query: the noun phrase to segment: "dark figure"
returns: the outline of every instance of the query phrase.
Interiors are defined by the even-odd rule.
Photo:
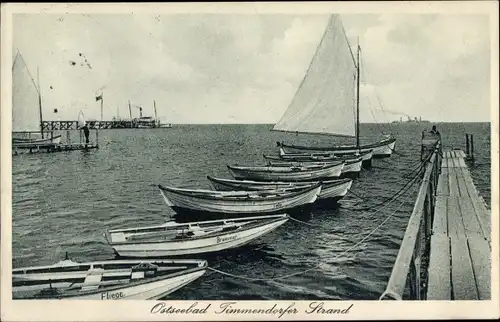
[[[440,136],[440,133],[437,129],[436,125],[433,125],[432,130],[430,131],[432,134]]]
[[[89,136],[90,132],[88,127],[86,123],[83,127],[84,134],[85,136],[86,144],[90,143],[89,142]]]

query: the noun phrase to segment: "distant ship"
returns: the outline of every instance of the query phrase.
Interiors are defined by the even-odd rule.
[[[402,116],[399,121],[394,121],[391,123],[395,123],[397,124],[402,123],[406,124],[408,123],[419,124],[423,124],[421,123],[427,124],[431,123],[430,121],[426,120],[422,120],[422,119],[421,115],[419,118],[415,117],[412,119],[408,116],[407,115],[407,120],[405,121],[404,122]]]

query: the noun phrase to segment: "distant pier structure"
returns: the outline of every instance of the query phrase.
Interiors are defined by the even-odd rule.
[[[130,128],[134,129],[155,128],[171,128],[173,124],[159,124],[154,122],[146,123],[139,120],[133,119],[135,120],[123,120],[101,121],[94,121],[90,120],[86,121],[89,129],[123,129]],[[45,131],[52,131],[75,130],[78,128],[78,120],[72,121],[42,121],[42,129]]]

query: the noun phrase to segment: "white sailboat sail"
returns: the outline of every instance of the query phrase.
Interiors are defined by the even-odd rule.
[[[277,122],[272,130],[288,132],[296,132],[316,134],[328,134],[338,136],[354,137],[356,133],[356,111],[355,106],[356,84],[356,64],[339,15],[333,13],[328,21],[325,31],[305,76],[288,108],[278,123]]]
[[[12,132],[39,132],[41,129],[41,119],[39,101],[39,91],[33,79],[21,54],[18,52],[15,57],[12,72],[13,79],[12,108]]]
[[[85,118],[83,113],[84,112],[80,111],[78,117],[78,128],[83,128],[86,124]]]

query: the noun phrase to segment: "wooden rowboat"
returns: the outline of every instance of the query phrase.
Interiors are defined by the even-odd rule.
[[[331,162],[327,164],[311,164],[289,165],[246,166],[240,166],[236,165],[232,166],[227,166],[232,176],[236,179],[240,179],[264,181],[306,181],[326,179],[336,178],[339,177],[346,162]]]
[[[372,162],[373,152],[372,150],[359,154],[360,153],[348,153],[344,154],[340,153],[322,152],[318,151],[314,152],[309,152],[303,151],[296,153],[287,152],[284,148],[280,148],[279,156],[272,156],[264,155],[264,158],[273,161],[280,161],[303,162],[319,162],[342,161],[350,161],[355,160],[361,157],[363,161],[363,165],[367,167],[371,166]]]
[[[79,263],[67,259],[50,266],[19,268],[12,270],[12,285],[13,299],[73,299],[96,300],[109,300],[132,299],[137,300],[160,299],[186,285],[202,276],[207,268],[207,262],[203,260],[119,260]]]
[[[271,166],[282,167],[297,167],[320,166],[326,166],[338,163],[335,161],[324,161],[320,162],[302,161],[286,161],[282,160],[280,161],[270,161],[267,163]],[[343,161],[344,165],[341,171],[340,175],[341,177],[354,176],[358,176],[361,171],[362,167],[362,157],[358,157],[357,159],[347,160]]]
[[[297,208],[314,203],[321,191],[321,184],[316,184],[297,191],[217,191],[194,189],[186,189],[170,187],[159,185],[160,191],[167,205],[173,209],[177,214],[189,214],[200,215],[204,214],[219,215],[255,216],[266,214],[277,214],[282,213],[286,210]]]
[[[162,225],[148,227],[112,230],[105,233],[106,239],[118,255],[129,257],[153,257],[176,256],[209,253],[240,247],[274,230],[288,221],[289,217],[285,214],[277,215],[216,220],[212,221],[182,223],[168,222]]]
[[[321,191],[317,199],[335,199],[335,201],[339,200],[346,195],[352,184],[352,180],[348,179],[330,180],[318,182],[319,181],[305,182],[269,182],[246,180],[237,180],[218,178],[207,176],[207,178],[215,189],[220,191],[245,190],[251,191],[276,190],[291,191],[295,189],[302,189],[305,187],[321,183],[322,187]]]

